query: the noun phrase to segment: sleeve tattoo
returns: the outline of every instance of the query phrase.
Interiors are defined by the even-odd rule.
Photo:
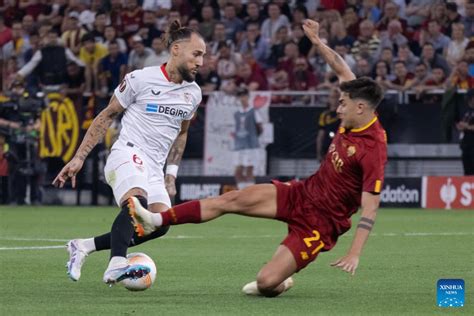
[[[180,134],[179,134],[174,143],[168,155],[167,162],[168,165],[175,165],[179,166],[186,145],[187,137],[187,133],[182,133]]]

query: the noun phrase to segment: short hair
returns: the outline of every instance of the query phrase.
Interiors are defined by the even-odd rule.
[[[202,38],[202,35],[198,32],[188,27],[182,27],[179,21],[175,19],[170,25],[166,33],[165,38],[165,42],[167,46],[167,48],[170,48],[173,43],[180,40],[185,40],[190,39],[193,33],[197,35]]]
[[[360,99],[366,101],[372,109],[376,109],[379,104],[382,100],[384,96],[384,93],[382,88],[377,82],[372,79],[368,77],[362,77],[349,81],[342,82],[340,86],[340,90],[345,93],[349,95],[350,99]]]

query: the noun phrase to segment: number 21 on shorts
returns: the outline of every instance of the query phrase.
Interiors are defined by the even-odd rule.
[[[312,256],[316,255],[325,245],[323,241],[321,240],[320,239],[320,234],[317,230],[313,230],[313,232],[314,236],[304,238],[303,240],[307,247],[311,249],[314,247],[314,248],[311,252]],[[302,252],[301,253],[302,259],[305,260],[309,259],[308,253],[304,251]]]

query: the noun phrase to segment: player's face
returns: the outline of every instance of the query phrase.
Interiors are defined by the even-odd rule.
[[[341,121],[341,126],[347,129],[349,129],[355,126],[358,126],[357,122],[358,118],[361,113],[361,108],[360,103],[355,100],[351,99],[347,93],[342,92],[339,100],[339,104],[336,111]]]
[[[192,82],[194,81],[199,68],[203,65],[203,58],[206,51],[206,46],[202,38],[196,35],[197,34],[192,34],[190,40],[180,43],[179,58],[178,65],[177,69],[181,76],[185,81]]]

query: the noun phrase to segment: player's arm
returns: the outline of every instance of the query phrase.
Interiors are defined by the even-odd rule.
[[[53,181],[53,185],[58,186],[62,188],[67,180],[71,177],[72,185],[75,188],[76,179],[76,175],[80,170],[86,158],[99,141],[101,141],[104,137],[108,128],[109,128],[113,121],[124,109],[119,102],[117,98],[113,95],[107,107],[98,114],[87,131],[85,136],[80,146],[75,155],[68,164],[64,167]]]
[[[338,78],[340,83],[351,80],[356,79],[356,77],[350,68],[342,57],[337,53],[321,41],[319,34],[319,23],[310,19],[306,19],[303,24],[303,29],[305,34],[316,48],[319,53],[328,64],[331,68],[336,74]]]
[[[189,127],[191,120],[184,120],[181,125],[181,129],[168,155],[167,162],[165,181],[166,188],[171,198],[173,198],[176,194],[175,180],[177,176],[178,169],[183,155],[187,140],[187,136]]]
[[[367,192],[363,192],[361,204],[362,208],[361,218],[357,226],[355,235],[353,239],[352,244],[346,256],[342,257],[330,265],[341,268],[342,270],[354,275],[358,265],[361,253],[375,222],[376,215],[380,200],[380,195]]]

